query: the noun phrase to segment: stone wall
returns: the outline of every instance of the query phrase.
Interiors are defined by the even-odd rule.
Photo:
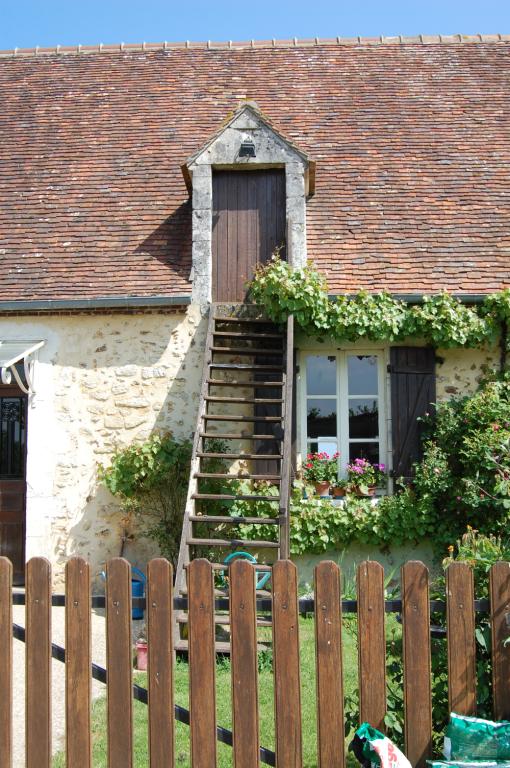
[[[155,428],[170,429],[178,438],[189,438],[194,430],[199,397],[206,324],[197,307],[190,307],[186,314],[88,315],[7,318],[0,320],[0,334],[3,339],[45,340],[45,345],[40,351],[35,373],[35,394],[30,401],[28,417],[27,494],[27,557],[45,555],[55,564],[57,579],[67,556],[78,553],[89,559],[96,576],[106,558],[119,555],[123,517],[118,502],[97,481],[97,463],[106,463],[116,448],[144,438]],[[127,546],[126,555],[134,562],[144,562],[150,553],[150,544],[139,540]]]
[[[441,360],[436,367],[436,391],[438,400],[444,400],[456,395],[469,394],[476,390],[482,377],[485,368],[497,368],[499,363],[499,348],[487,347],[483,349],[458,349],[438,350],[437,356]]]

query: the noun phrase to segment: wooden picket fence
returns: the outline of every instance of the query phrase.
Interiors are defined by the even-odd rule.
[[[325,560],[315,569],[315,613],[318,765],[322,768],[343,768],[345,764],[342,653],[342,611],[350,610],[342,603],[339,566]],[[402,614],[406,753],[413,765],[422,766],[430,752],[432,727],[430,648],[430,610],[428,569],[414,560],[402,566],[399,610]],[[215,768],[217,761],[217,733],[215,687],[215,603],[213,570],[206,560],[193,560],[188,571],[190,728],[192,768]],[[293,563],[281,560],[272,568],[272,598],[271,602],[275,711],[275,751],[277,768],[301,768],[302,758],[297,573]],[[258,602],[252,565],[239,559],[230,568],[231,671],[232,679],[233,757],[235,768],[256,768],[260,763],[256,614]],[[165,559],[154,559],[148,564],[146,606],[148,634],[148,717],[150,768],[174,768],[173,616],[172,568]],[[106,591],[108,768],[133,767],[133,698],[131,616],[131,574],[129,562],[117,557],[107,563]],[[47,560],[35,557],[26,566],[26,768],[51,768],[51,568]],[[68,768],[91,768],[91,592],[89,566],[82,558],[71,558],[66,565],[66,756]],[[383,568],[375,562],[364,562],[358,567],[357,578],[360,719],[382,729],[386,710],[385,612],[398,609],[385,603]],[[472,715],[476,710],[475,607],[472,570],[464,564],[454,563],[447,569],[446,606],[450,709]],[[510,648],[504,643],[510,632],[510,562],[493,565],[490,576],[494,717],[498,719],[510,718]],[[12,733],[12,566],[6,558],[0,560],[0,768],[11,767]]]

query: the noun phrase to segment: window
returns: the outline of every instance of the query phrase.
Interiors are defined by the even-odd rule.
[[[342,351],[331,355],[310,353],[304,353],[304,390],[301,426],[303,438],[303,453],[322,451],[332,454],[338,451],[340,455],[340,466],[344,471],[346,464],[358,457],[364,457],[373,462],[386,463],[385,449],[384,386],[383,360],[381,353]]]

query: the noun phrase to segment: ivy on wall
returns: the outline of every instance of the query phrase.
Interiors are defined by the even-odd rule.
[[[424,296],[421,304],[411,305],[384,292],[373,294],[363,291],[349,296],[329,297],[326,280],[310,263],[301,268],[294,268],[277,256],[258,268],[250,287],[250,294],[253,301],[262,308],[275,323],[282,323],[292,314],[298,326],[307,336],[318,338],[330,338],[339,342],[354,342],[362,338],[374,342],[387,341],[400,341],[410,338],[420,338],[435,347],[478,347],[486,343],[495,343],[498,338],[505,338],[502,354],[506,357],[506,331],[510,315],[510,289],[489,296],[479,305],[467,305],[446,292],[431,296]]]

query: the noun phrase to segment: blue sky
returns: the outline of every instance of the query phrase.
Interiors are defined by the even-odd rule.
[[[129,42],[150,42],[190,40],[234,40],[301,37],[324,37],[366,35],[484,33],[510,33],[510,0],[349,0],[240,0],[146,0],[142,2],[111,0],[0,0],[0,49],[22,47]]]

